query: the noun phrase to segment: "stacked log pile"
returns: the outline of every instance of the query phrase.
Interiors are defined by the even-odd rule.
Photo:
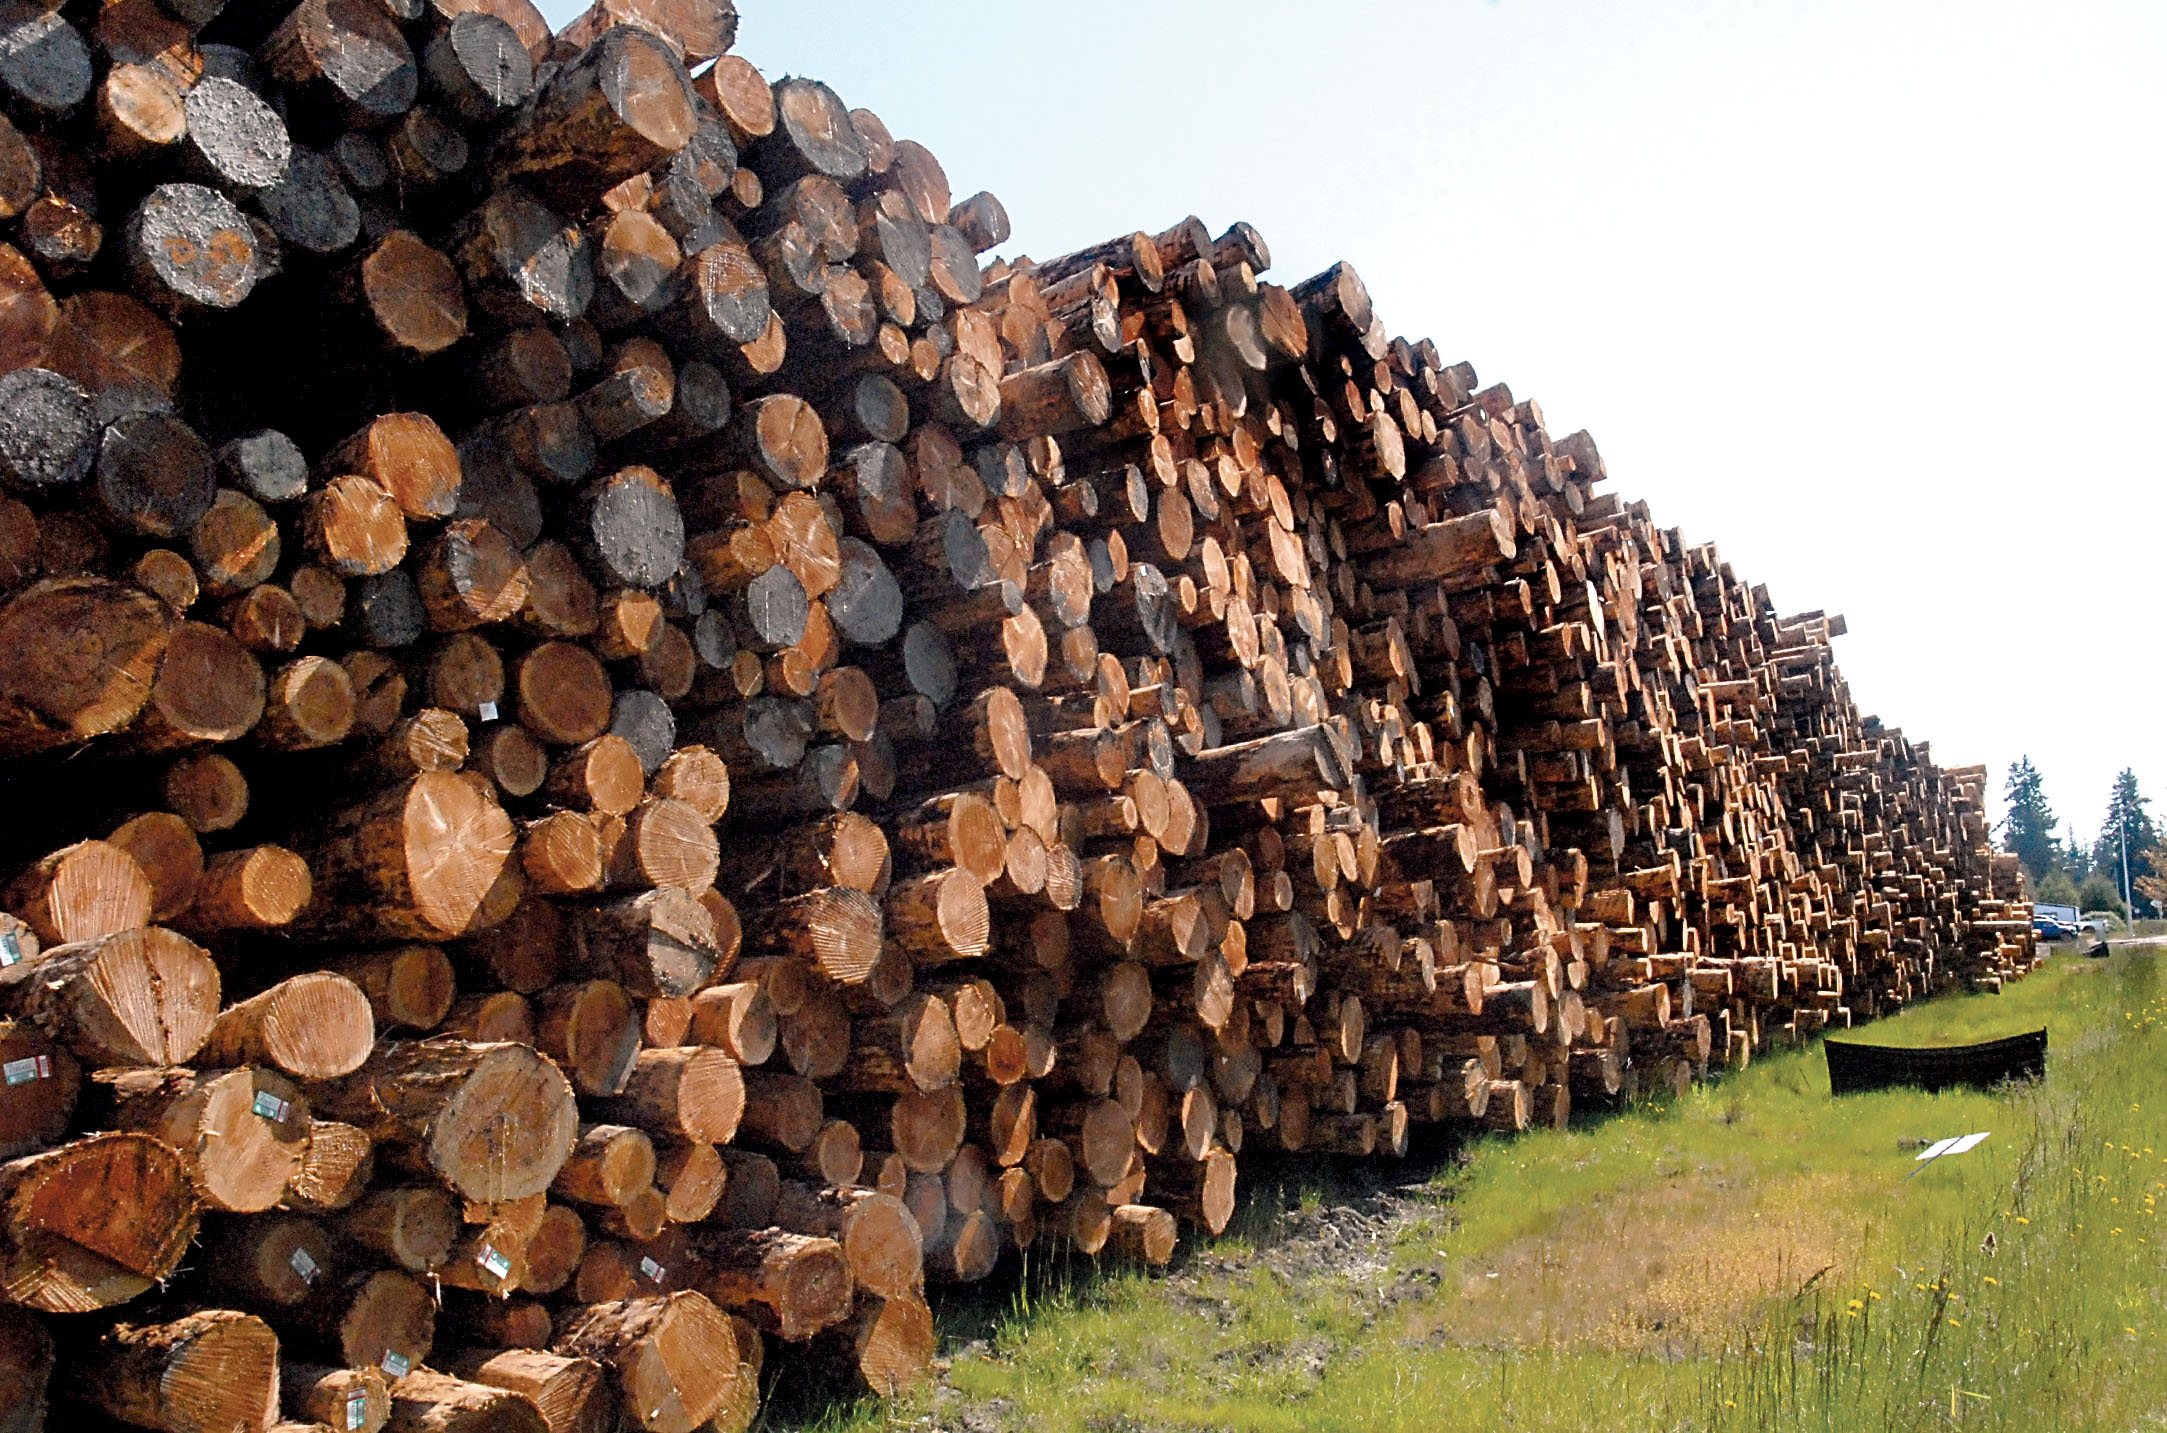
[[[0,833],[0,1428],[39,1428],[48,1398],[148,1429],[733,1429],[751,1422],[765,1355],[779,1342],[876,1391],[910,1384],[934,1351],[928,1286],[979,1279],[1033,1243],[1164,1263],[1183,1225],[1223,1229],[1245,1151],[1397,1156],[1418,1124],[1514,1131],[1963,983],[1994,988],[2032,962],[2022,875],[1988,847],[1981,768],[1952,769],[1856,709],[1830,657],[1842,618],[1783,614],[1717,557],[1610,494],[1593,440],[1549,437],[1537,406],[1386,330],[1350,266],[1280,288],[1261,234],[1189,220],[1046,261],[982,259],[1009,236],[992,195],[954,200],[937,158],[811,79],[770,81],[734,54],[729,0],[604,0],[558,35],[523,0],[113,0],[0,17],[0,750],[12,818]]]

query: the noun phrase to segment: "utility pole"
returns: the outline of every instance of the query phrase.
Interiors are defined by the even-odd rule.
[[[2129,925],[2129,934],[2135,936],[2135,915],[2129,870],[2127,843],[2127,814],[2123,813],[2118,822],[2126,917]]]

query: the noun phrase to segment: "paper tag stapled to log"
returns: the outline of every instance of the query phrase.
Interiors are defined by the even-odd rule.
[[[664,1267],[652,1258],[644,1255],[640,1261],[639,1266],[640,1274],[651,1282],[659,1284],[662,1280],[665,1272]]]
[[[405,1355],[392,1351],[387,1351],[380,1364],[380,1370],[392,1379],[404,1378],[411,1370],[413,1362]]]
[[[252,1106],[253,1113],[269,1121],[276,1123],[284,1120],[290,1108],[289,1103],[269,1091],[259,1091],[255,1094]]]
[[[17,932],[11,930],[0,933],[0,968],[9,967],[22,961],[24,957]]]
[[[498,720],[498,704],[493,701],[485,701],[478,704],[478,715],[480,720],[484,722],[492,722]]]
[[[345,1427],[348,1433],[354,1433],[366,1426],[368,1397],[366,1390],[356,1390],[348,1394],[345,1406]]]
[[[482,1246],[477,1263],[494,1277],[501,1280],[508,1277],[511,1267],[511,1261],[507,1255],[486,1244]]]
[[[7,1062],[0,1066],[0,1075],[9,1087],[52,1077],[51,1056],[37,1055]]]
[[[319,1271],[319,1266],[305,1249],[295,1248],[289,1259],[289,1264],[296,1274],[304,1283],[312,1285]]]

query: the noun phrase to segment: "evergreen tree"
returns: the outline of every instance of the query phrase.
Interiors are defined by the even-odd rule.
[[[2010,768],[2004,797],[2009,811],[2003,823],[2005,849],[2016,854],[2035,883],[2056,867],[2059,852],[2054,833],[2056,822],[2044,793],[2042,776],[2026,755]]]
[[[2133,770],[2125,768],[2115,779],[2105,822],[2095,853],[2097,868],[2111,875],[2117,889],[2121,888],[2125,841],[2129,873],[2132,880],[2147,869],[2146,855],[2160,844],[2157,831],[2146,809],[2149,801],[2141,795]],[[2139,904],[2146,904],[2139,892]]]

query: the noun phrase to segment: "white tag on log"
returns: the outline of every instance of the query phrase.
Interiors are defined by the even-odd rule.
[[[405,1355],[388,1350],[380,1365],[380,1370],[393,1379],[403,1378],[412,1368],[411,1360]]]
[[[345,1424],[346,1430],[351,1433],[364,1427],[367,1421],[367,1407],[368,1397],[365,1390],[351,1391],[346,1399]]]
[[[511,1268],[511,1262],[508,1256],[485,1244],[481,1249],[478,1259],[479,1265],[497,1279],[507,1278]]]
[[[0,932],[0,968],[9,967],[24,960],[18,933],[12,930]]]
[[[289,1263],[296,1274],[306,1284],[312,1284],[320,1268],[305,1249],[295,1248],[290,1256]]]
[[[267,1120],[275,1123],[284,1120],[290,1108],[289,1103],[268,1091],[259,1091],[255,1094],[252,1106],[253,1113]]]
[[[493,701],[485,701],[478,704],[478,715],[480,720],[484,722],[492,722],[498,720],[498,704]]]
[[[38,1055],[7,1062],[0,1066],[0,1077],[4,1077],[6,1085],[13,1086],[52,1077],[51,1057],[43,1055]]]
[[[665,1272],[664,1267],[651,1257],[643,1256],[640,1261],[639,1268],[641,1274],[651,1282],[660,1283]]]

